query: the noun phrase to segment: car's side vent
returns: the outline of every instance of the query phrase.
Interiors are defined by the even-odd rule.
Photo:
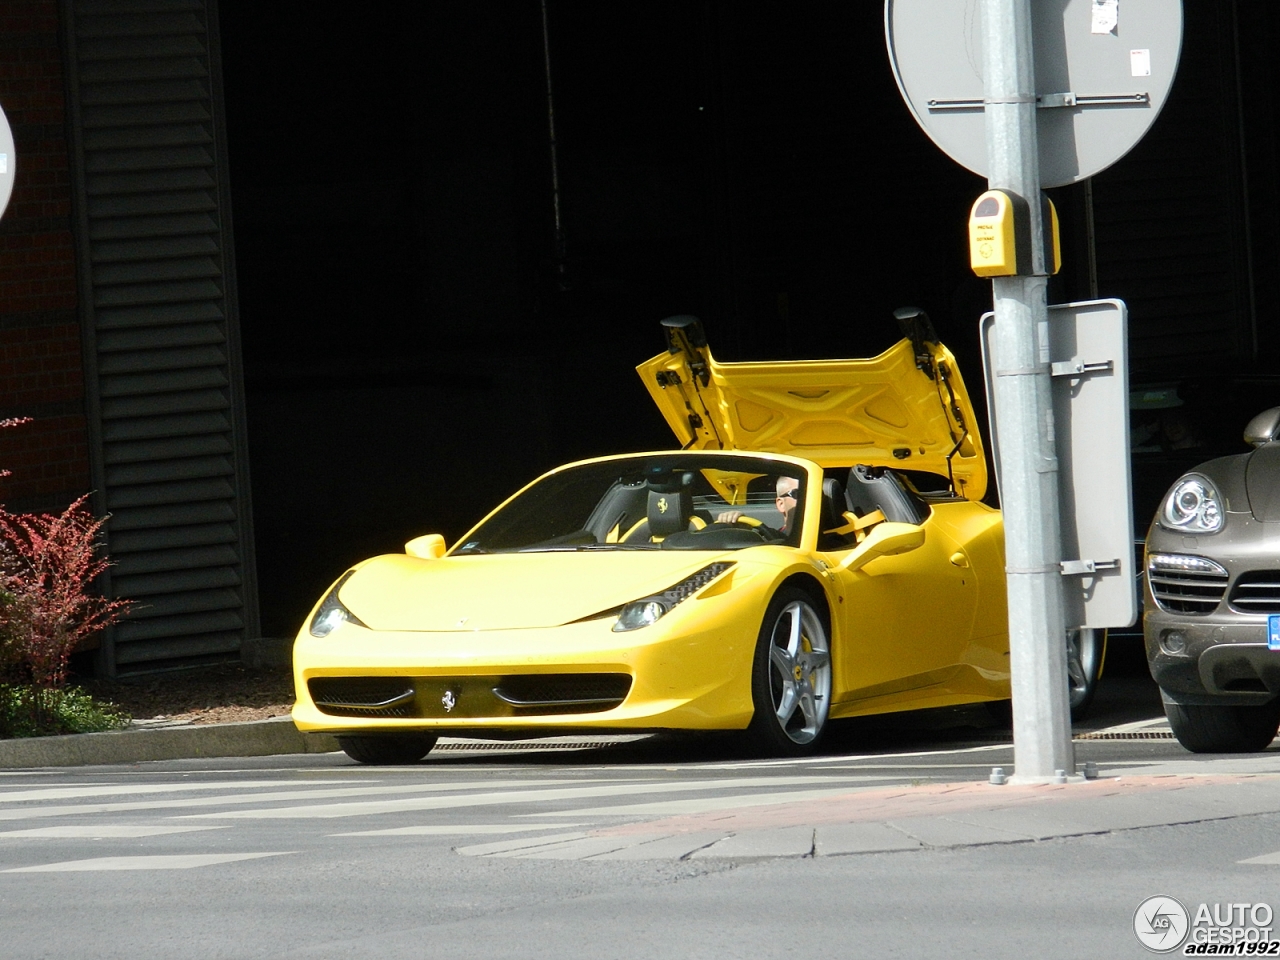
[[[1247,571],[1239,577],[1231,593],[1230,606],[1239,612],[1263,614],[1280,613],[1280,570]]]
[[[605,711],[620,705],[626,698],[632,683],[630,674],[610,673],[574,674],[517,675],[504,677],[493,689],[493,694],[520,714],[537,713],[580,713]]]
[[[1158,605],[1169,613],[1206,614],[1213,612],[1221,602],[1225,594],[1229,578],[1228,571],[1216,562],[1204,558],[1180,555],[1152,554],[1148,561],[1148,579],[1152,593]]]
[[[331,677],[309,679],[308,690],[316,706],[326,714],[341,716],[414,717],[415,688],[411,680],[401,677]]]

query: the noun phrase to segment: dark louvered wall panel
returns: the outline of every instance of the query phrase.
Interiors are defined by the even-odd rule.
[[[72,104],[83,189],[80,217],[87,372],[96,410],[99,505],[111,513],[108,545],[114,562],[109,587],[111,594],[136,600],[137,610],[108,638],[108,670],[121,674],[233,656],[256,621],[239,375],[222,136],[217,107],[216,10],[202,0],[69,0],[64,7],[72,65]]]

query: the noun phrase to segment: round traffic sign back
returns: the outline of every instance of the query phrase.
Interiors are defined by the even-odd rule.
[[[7,207],[12,192],[16,167],[16,154],[11,129],[2,109],[0,109],[0,215],[2,215]]]
[[[1080,181],[1102,171],[1124,156],[1145,134],[1164,105],[1173,82],[1180,53],[1183,21],[1181,0],[1032,0],[1039,153],[1042,186],[1053,187]],[[901,92],[918,123],[943,151],[976,174],[987,175],[980,0],[885,0],[885,23],[889,57]]]

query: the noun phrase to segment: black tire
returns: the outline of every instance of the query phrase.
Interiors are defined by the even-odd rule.
[[[1165,703],[1165,712],[1176,738],[1188,750],[1198,753],[1226,753],[1259,752],[1265,750],[1275,738],[1280,726],[1280,697],[1268,703],[1260,705],[1185,705]]]
[[[754,656],[752,676],[753,718],[747,732],[752,751],[772,756],[797,756],[815,751],[826,730],[832,687],[829,620],[825,605],[817,604],[809,594],[797,588],[783,587],[772,599],[765,613]]]
[[[1072,720],[1078,720],[1084,717],[1096,694],[1097,685],[1102,673],[1106,646],[1106,631],[1102,629],[1080,628],[1067,631],[1069,700]]]
[[[399,765],[416,763],[428,754],[438,739],[437,735],[422,733],[403,733],[397,734],[346,736],[337,738],[339,746],[352,759],[362,764],[383,765]]]

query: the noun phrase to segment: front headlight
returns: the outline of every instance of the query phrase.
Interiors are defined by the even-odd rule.
[[[1169,529],[1190,533],[1217,533],[1222,527],[1224,518],[1219,495],[1212,483],[1206,478],[1190,474],[1178,481],[1170,492],[1161,510],[1160,519],[1161,525]]]
[[[732,562],[716,562],[705,567],[659,594],[643,598],[624,605],[619,613],[618,620],[611,629],[615,632],[626,632],[651,625],[689,596],[699,590],[732,566]]]
[[[365,624],[342,604],[338,597],[340,589],[356,571],[348,571],[339,580],[324,598],[312,619],[309,628],[311,635],[318,638],[324,638],[344,622],[348,622],[367,628]]]

